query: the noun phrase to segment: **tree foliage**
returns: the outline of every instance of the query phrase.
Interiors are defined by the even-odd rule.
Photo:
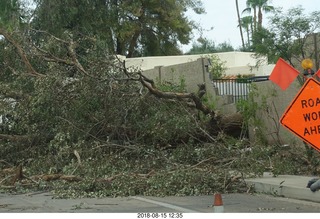
[[[166,0],[162,1],[152,0],[140,0],[136,1],[118,0],[99,0],[89,1],[83,0],[79,1],[72,0],[67,2],[60,0],[37,0],[37,6],[33,23],[35,29],[43,30],[59,37],[67,31],[78,37],[82,36],[96,37],[105,43],[106,48],[109,53],[124,55],[128,57],[140,56],[169,55],[181,54],[177,43],[185,44],[189,43],[193,26],[193,22],[189,20],[184,14],[187,9],[191,8],[197,13],[204,13],[201,1],[195,0]]]
[[[225,71],[227,70],[226,63],[226,62],[221,60],[217,55],[212,54],[212,55],[209,56],[210,64],[209,72],[210,72],[212,80],[213,79],[221,79],[224,75],[225,77]]]
[[[208,40],[210,39],[200,37],[197,41],[197,43],[193,43],[192,48],[185,54],[204,54],[222,52],[227,52],[234,51],[234,49],[230,43],[226,42],[221,43],[217,45],[216,45],[214,41]]]
[[[246,42],[244,47],[243,45],[244,49],[249,49],[251,46],[251,37],[253,32],[253,28],[252,23],[253,25],[253,20],[252,16],[245,16],[240,19],[240,23],[241,27],[245,30],[246,34],[246,39],[247,37]]]
[[[91,145],[93,141],[102,144],[107,144],[111,151],[127,147],[123,145],[149,144],[164,147],[168,144],[175,145],[193,138],[197,138],[202,123],[194,127],[195,112],[193,108],[187,106],[191,103],[176,101],[163,101],[149,94],[147,89],[143,89],[143,84],[141,80],[146,84],[151,82],[141,76],[139,69],[129,72],[124,66],[122,61],[110,51],[105,51],[108,46],[102,38],[104,31],[99,26],[98,17],[81,17],[77,8],[75,2],[69,1],[69,8],[56,4],[41,5],[40,0],[38,4],[48,10],[52,7],[55,12],[67,11],[68,19],[62,19],[58,13],[53,13],[56,17],[50,17],[49,13],[40,14],[38,7],[31,23],[23,23],[31,28],[25,29],[11,22],[16,28],[15,32],[8,28],[0,28],[0,33],[3,37],[0,41],[1,54],[0,59],[2,76],[0,82],[2,89],[0,95],[2,124],[0,136],[2,153],[9,155],[7,160],[11,162],[18,162],[25,159],[26,150],[17,150],[23,144],[25,149],[30,150],[29,156],[47,156],[48,164],[64,166],[61,151],[69,151],[80,145],[86,144]],[[198,107],[209,112],[194,94],[183,94],[179,97],[195,100]],[[180,7],[194,4],[192,8],[197,6],[194,1],[179,1]],[[39,16],[49,16],[41,25]],[[97,19],[96,27],[87,24]],[[159,92],[152,83],[151,91]],[[87,1],[83,1],[88,7],[94,5]],[[158,2],[154,2],[153,9],[157,10]],[[52,24],[55,19],[59,21],[61,25]],[[185,115],[179,112],[185,110]],[[42,26],[48,28],[38,29]]]
[[[294,63],[300,63],[302,59],[312,57],[314,56],[314,43],[311,36],[315,31],[319,30],[320,25],[320,12],[316,11],[308,15],[306,15],[301,7],[290,8],[286,13],[280,9],[271,17],[268,29],[262,29],[255,33],[253,37],[254,49],[257,53],[267,56],[270,62],[275,62],[280,57],[284,58],[293,65],[297,65]]]
[[[262,13],[263,11],[267,13],[270,12],[274,11],[274,7],[268,4],[269,0],[247,0],[246,3],[247,9],[246,7],[243,11],[243,13],[251,13],[252,9],[253,11],[253,30],[254,32],[261,28],[262,28],[263,15]]]
[[[5,26],[7,28],[12,28],[15,26],[19,25],[20,22],[23,17],[23,11],[21,10],[20,9],[21,4],[19,0],[4,0],[0,2],[0,22],[1,26]]]

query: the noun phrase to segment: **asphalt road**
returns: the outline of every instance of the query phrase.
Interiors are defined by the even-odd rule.
[[[136,213],[138,218],[138,213],[168,213],[172,212],[193,213],[214,213],[213,203],[214,201],[214,196],[197,196],[175,197],[141,197],[143,196],[92,199],[88,198],[76,199],[53,199],[51,193],[31,193],[29,194],[12,195],[8,194],[0,194],[0,213],[90,213]],[[268,195],[267,194],[222,194],[224,213],[320,213],[320,203],[311,202],[285,198],[275,197]]]

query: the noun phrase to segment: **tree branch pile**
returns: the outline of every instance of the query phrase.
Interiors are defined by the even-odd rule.
[[[205,115],[210,115],[211,119],[209,126],[210,133],[215,135],[222,131],[227,134],[235,137],[239,137],[242,132],[243,122],[243,118],[240,113],[236,113],[229,115],[219,115],[213,110],[208,107],[202,102],[201,98],[205,92],[205,86],[203,83],[199,88],[198,96],[194,93],[184,93],[168,92],[164,92],[158,89],[155,84],[154,81],[148,78],[141,73],[139,73],[140,79],[141,84],[149,90],[149,92],[159,98],[170,99],[174,99],[180,101],[186,100],[189,106],[195,108],[201,112]]]

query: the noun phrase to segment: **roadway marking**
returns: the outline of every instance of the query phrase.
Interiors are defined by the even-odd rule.
[[[175,210],[185,213],[201,213],[197,211],[196,211],[181,207],[166,203],[152,200],[140,197],[135,196],[131,197],[137,200],[140,200],[141,201],[150,203],[161,206]]]

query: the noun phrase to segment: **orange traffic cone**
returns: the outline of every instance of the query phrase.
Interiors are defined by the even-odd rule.
[[[216,213],[222,213],[224,212],[224,208],[222,200],[222,197],[220,193],[218,193],[214,195],[214,203],[213,205],[215,214]]]

